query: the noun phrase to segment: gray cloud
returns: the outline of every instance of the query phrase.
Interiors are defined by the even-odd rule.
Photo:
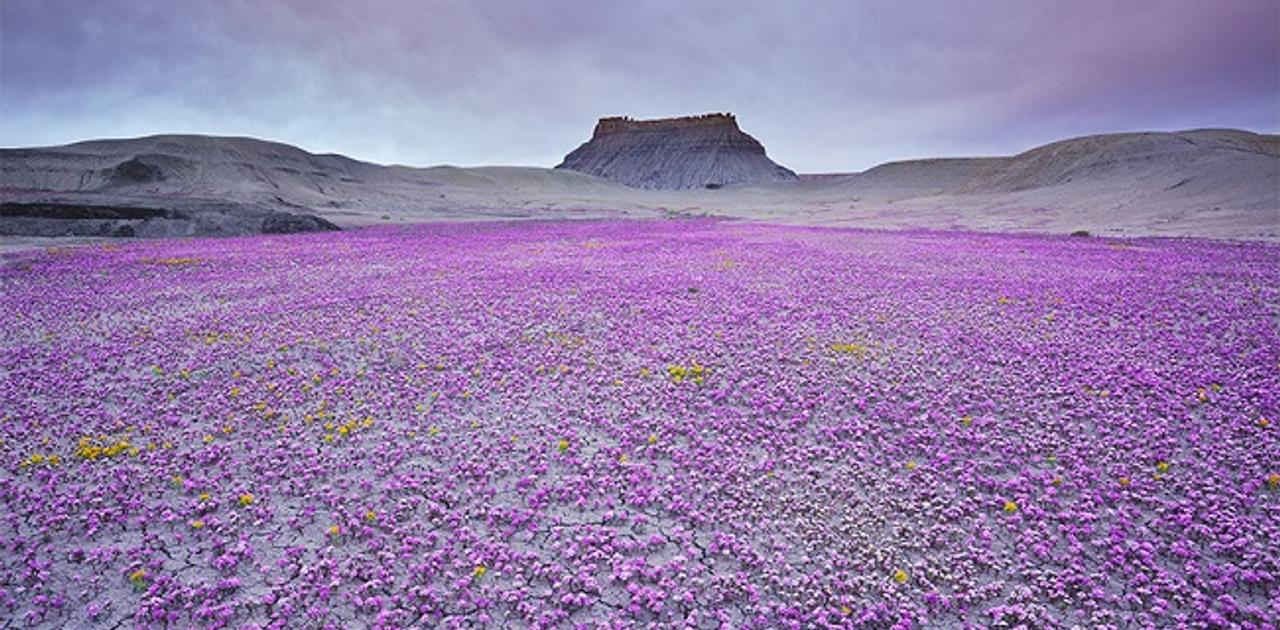
[[[1271,0],[1205,1],[1200,0],[876,2],[620,2],[282,1],[6,0],[0,7],[0,146],[44,145],[89,138],[180,132],[252,135],[377,161],[413,164],[551,164],[587,137],[595,118],[604,115],[664,116],[709,111],[734,111],[745,129],[762,140],[777,161],[806,172],[861,169],[882,161],[922,156],[1009,153],[1062,137],[1117,130],[1233,126],[1273,132],[1280,128],[1280,5]]]

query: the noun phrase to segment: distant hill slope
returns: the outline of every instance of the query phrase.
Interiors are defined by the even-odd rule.
[[[732,114],[711,114],[699,116],[646,120],[634,120],[627,118],[603,118],[598,121],[591,139],[567,155],[557,168],[577,171],[615,181],[631,187],[664,190],[715,188],[745,182],[756,183],[795,180],[796,174],[767,158],[765,148],[756,139],[740,130]]]
[[[827,223],[858,225],[872,208],[881,216],[895,215],[899,224],[1008,230],[1073,231],[1077,229],[1114,234],[1194,235],[1240,238],[1280,239],[1280,137],[1237,130],[1204,129],[1179,132],[1123,133],[1081,137],[1048,144],[1010,157],[916,160],[884,164],[860,173],[826,177],[808,184],[808,200],[833,205],[856,199],[856,207],[825,213]]]
[[[423,168],[377,165],[333,154],[313,154],[294,146],[244,137],[217,137],[194,135],[160,135],[139,138],[96,140],[45,148],[0,149],[0,192],[7,207],[0,215],[0,235],[47,236],[193,236],[244,234],[315,225],[322,229],[386,222],[528,217],[528,206],[538,206],[544,218],[619,215],[622,211],[597,211],[594,200],[620,185],[579,174],[542,168],[498,167],[464,169],[446,166]],[[148,210],[170,210],[168,217],[105,221],[101,218],[112,209],[132,208],[131,215],[142,216]],[[36,210],[60,205],[74,209],[55,213],[59,218],[33,216]],[[287,222],[274,215],[299,218]]]
[[[1002,167],[981,172],[960,192],[1009,192],[1063,185],[1073,182],[1095,183],[1108,179],[1116,179],[1135,184],[1141,179],[1157,176],[1179,178],[1168,186],[1229,183],[1239,185],[1241,176],[1264,176],[1269,172],[1274,175],[1275,158],[1280,156],[1280,136],[1267,136],[1233,130],[1194,130],[1177,133],[1128,133],[1093,136],[1062,141],[1035,148],[1012,157]],[[1231,174],[1236,168],[1248,171]]]
[[[570,170],[526,167],[422,168],[377,165],[337,155],[312,154],[294,146],[248,138],[171,135],[83,142],[59,147],[0,149],[0,234],[56,235],[81,221],[94,236],[126,225],[111,217],[131,216],[128,234],[158,236],[241,233],[384,223],[452,220],[710,215],[793,223],[871,227],[1063,232],[1081,230],[1110,235],[1179,235],[1280,240],[1280,137],[1235,130],[1196,130],[1091,136],[1056,142],[1009,157],[932,159],[887,163],[863,172],[731,183],[717,189],[701,187],[675,191],[640,189]],[[72,210],[48,210],[48,206],[70,206]],[[170,214],[149,219],[155,209]]]
[[[312,154],[294,146],[251,138],[184,135],[162,135],[131,139],[87,141],[59,147],[28,149],[0,149],[0,187],[12,191],[42,191],[154,198],[212,198],[313,209],[363,207],[365,196],[376,205],[389,204],[394,208],[407,202],[416,208],[429,203],[441,186],[502,188],[524,171],[533,172],[554,190],[557,182],[568,182],[558,187],[591,190],[596,181],[574,173],[542,174],[548,169],[462,169],[445,166],[424,169],[372,164],[333,154]]]

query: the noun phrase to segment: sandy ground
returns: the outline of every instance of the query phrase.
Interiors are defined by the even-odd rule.
[[[81,238],[48,238],[34,237],[0,236],[0,255],[53,247],[77,247],[89,245],[99,245],[112,242],[121,242],[134,239]],[[4,265],[4,260],[0,257],[0,265]]]

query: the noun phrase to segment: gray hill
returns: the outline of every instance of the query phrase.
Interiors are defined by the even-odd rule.
[[[813,225],[1054,232],[1086,231],[1104,235],[1200,236],[1280,240],[1280,137],[1237,130],[1195,130],[1089,136],[1048,144],[1008,157],[926,159],[887,163],[859,173],[777,177],[676,190],[642,189],[564,168],[384,166],[250,138],[169,135],[85,142],[60,147],[0,149],[0,233],[9,246],[20,236],[188,236],[303,231],[386,223],[503,219],[647,217],[706,215]]]
[[[603,118],[598,121],[591,139],[567,155],[557,168],[582,172],[637,188],[672,190],[721,187],[732,184],[796,180],[796,174],[767,158],[765,148],[756,139],[740,130],[733,114],[708,114],[700,116],[645,120],[617,117]]]

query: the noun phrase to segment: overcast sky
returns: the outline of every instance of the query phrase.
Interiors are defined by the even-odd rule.
[[[254,136],[383,163],[553,165],[589,136],[596,117],[610,115],[657,117],[717,111],[735,112],[743,129],[761,140],[777,162],[802,172],[857,171],[884,161],[918,157],[1009,154],[1064,137],[1127,130],[1235,127],[1274,133],[1280,130],[1280,0],[846,1],[829,2],[522,0],[503,2],[415,0],[0,0],[0,147],[51,145],[85,139],[179,132]]]

